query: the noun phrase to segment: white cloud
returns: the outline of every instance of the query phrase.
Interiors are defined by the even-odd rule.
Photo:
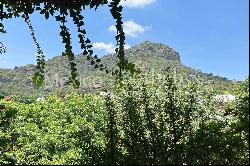
[[[124,49],[128,49],[132,47],[128,44],[125,44]]]
[[[107,43],[107,44],[103,42],[97,42],[93,44],[93,48],[97,50],[104,50],[105,52],[106,53],[111,54],[115,53],[115,48],[116,48],[113,43]],[[130,47],[130,45],[126,44],[125,47],[125,49],[129,49]]]
[[[156,1],[157,0],[125,0],[127,1],[123,0],[121,1],[121,5],[131,8],[136,8],[140,7],[138,8],[143,8],[144,6],[149,5]]]
[[[123,6],[131,8],[142,8],[147,5],[149,5],[156,1],[157,0],[121,0],[121,3],[119,3]],[[112,0],[108,0],[109,2]]]
[[[140,34],[141,34],[148,30],[150,30],[152,27],[152,25],[143,27],[143,26],[138,24],[133,21],[126,21],[123,26],[125,34],[128,36],[133,37],[137,37],[139,33]],[[109,27],[109,31],[111,31],[116,32],[116,28],[115,25],[111,25],[113,26]]]
[[[103,50],[107,53],[114,53],[115,51],[114,45],[111,43],[105,44],[107,43],[100,42],[95,43],[93,44],[93,48],[99,50]]]

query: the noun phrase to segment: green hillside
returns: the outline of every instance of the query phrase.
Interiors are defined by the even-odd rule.
[[[110,88],[114,80],[112,76],[91,66],[89,61],[86,60],[86,57],[80,54],[76,58],[76,60],[81,87],[77,90],[75,90],[70,86],[67,83],[70,76],[70,71],[68,65],[67,57],[57,56],[51,59],[46,62],[45,85],[41,87],[38,87],[33,84],[31,80],[35,70],[35,65],[30,64],[22,67],[16,67],[13,69],[0,69],[0,92],[4,95],[15,95],[24,97],[24,98],[32,96],[36,97],[48,92],[61,93],[71,91],[77,91],[81,93],[92,92],[98,92],[98,91]],[[158,43],[153,43],[148,40],[143,43],[135,46],[127,50],[126,51],[126,55],[129,60],[134,63],[144,72],[162,72],[167,66],[172,65],[176,73],[176,74],[185,80],[195,77],[205,84],[213,86],[218,93],[222,93],[225,91],[233,91],[235,82],[226,78],[204,73],[199,70],[186,66],[181,63],[181,58],[178,52],[166,45]],[[115,55],[106,55],[101,58],[103,63],[107,65],[111,69],[115,67],[116,61]]]

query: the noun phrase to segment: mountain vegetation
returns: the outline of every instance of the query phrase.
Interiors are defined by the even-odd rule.
[[[39,86],[43,85],[45,77],[45,56],[42,49],[39,44],[38,40],[36,39],[35,30],[32,25],[30,17],[34,12],[37,12],[44,16],[46,20],[51,17],[55,18],[55,19],[60,25],[60,35],[65,48],[63,55],[67,57],[70,73],[70,78],[69,83],[73,85],[74,88],[78,88],[80,86],[80,82],[77,77],[77,69],[75,61],[75,56],[72,50],[71,34],[69,29],[66,24],[70,18],[74,25],[77,30],[77,35],[79,39],[80,48],[84,51],[82,54],[86,56],[88,61],[96,68],[100,69],[101,71],[105,70],[106,72],[121,78],[124,73],[128,73],[133,74],[138,71],[135,68],[135,64],[129,63],[125,56],[124,50],[125,44],[125,34],[123,30],[123,23],[122,14],[123,6],[120,5],[121,0],[78,0],[74,1],[70,0],[59,1],[49,0],[44,1],[42,0],[37,0],[27,1],[23,2],[22,0],[14,0],[10,1],[6,1],[0,2],[0,33],[6,33],[4,25],[2,21],[8,19],[12,19],[18,17],[22,17],[30,30],[33,41],[36,46],[37,52],[37,63],[35,72],[32,78],[32,82]],[[116,57],[118,61],[117,65],[119,69],[108,71],[107,66],[103,65],[97,55],[93,51],[91,41],[86,34],[84,13],[83,11],[88,7],[96,10],[100,6],[107,6],[109,7],[110,13],[115,21],[116,34],[115,38],[116,42],[116,47],[115,51],[117,56]],[[5,53],[6,49],[1,41],[0,44],[0,54]]]
[[[0,93],[6,96],[20,96],[24,98],[38,97],[50,93],[61,94],[70,92],[87,93],[95,93],[101,91],[112,90],[112,85],[115,81],[115,78],[111,75],[105,72],[94,68],[94,66],[88,61],[85,55],[80,54],[76,57],[75,62],[77,65],[77,72],[81,85],[78,90],[67,84],[70,82],[70,72],[67,60],[67,58],[60,55],[46,61],[45,76],[45,85],[41,87],[37,86],[31,81],[36,69],[35,65],[30,64],[25,66],[15,67],[12,69],[0,69]],[[125,55],[128,60],[133,63],[144,73],[158,72],[162,74],[167,67],[172,66],[176,75],[180,76],[184,82],[194,77],[198,80],[205,86],[212,86],[219,93],[223,93],[227,91],[232,93],[237,82],[228,79],[223,77],[215,76],[211,74],[204,73],[199,70],[188,67],[182,64],[180,54],[173,49],[166,45],[158,43],[154,43],[149,41],[146,41],[141,44],[135,46],[125,51]],[[117,61],[115,53],[101,57],[102,63],[109,67],[110,70],[116,67]]]
[[[249,165],[249,77],[243,82],[236,83],[225,78],[204,73],[199,70],[193,69],[182,64],[180,55],[170,47],[162,44],[147,41],[125,51],[126,58],[140,69],[141,73],[137,75],[125,75],[122,80],[117,81],[112,75],[96,69],[86,60],[86,56],[79,54],[74,61],[78,64],[79,79],[83,82],[80,88],[76,89],[69,85],[70,72],[66,57],[56,56],[46,62],[45,86],[39,87],[31,81],[36,68],[33,64],[11,69],[1,69],[0,81],[1,85],[0,102],[0,164],[33,165],[66,165],[70,164],[79,165],[187,165]],[[214,96],[226,92],[235,94],[235,100],[224,103],[219,102]],[[112,54],[101,57],[102,62],[111,68],[116,68],[116,55]]]
[[[249,165],[249,78],[242,82],[233,81],[226,78],[204,73],[199,70],[184,65],[178,52],[166,45],[147,41],[124,51],[125,35],[123,30],[122,13],[122,7],[119,0],[82,0],[46,1],[38,0],[28,1],[15,0],[0,2],[0,20],[22,17],[28,26],[37,49],[37,65],[30,64],[9,69],[0,69],[0,165],[120,165]],[[88,6],[95,9],[107,4],[116,23],[115,25],[117,32],[115,54],[111,54],[100,57],[94,54],[90,40],[86,35],[83,11]],[[47,19],[53,16],[60,25],[60,35],[65,47],[65,52],[47,61],[35,36],[35,31],[29,18],[36,10]],[[65,24],[71,17],[77,29],[79,43],[83,52],[76,56],[72,50],[71,35],[69,30]],[[218,101],[217,94],[232,93],[233,99],[226,101]],[[0,41],[0,54],[5,53],[6,49]],[[6,33],[2,21],[0,27],[0,33]]]

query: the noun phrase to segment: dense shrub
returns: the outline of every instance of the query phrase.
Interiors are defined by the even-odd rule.
[[[236,101],[229,104],[225,109],[219,108],[213,98],[213,93],[209,87],[202,87],[195,79],[186,83],[179,81],[169,69],[165,76],[154,74],[145,75],[131,79],[125,79],[115,87],[113,92],[105,95],[84,95],[70,94],[63,98],[52,96],[43,101],[35,102],[29,104],[1,101],[0,105],[4,106],[0,113],[1,127],[1,155],[0,160],[1,164],[11,163],[22,164],[121,164],[129,165],[140,164],[160,164],[248,164],[249,156],[249,128],[245,121],[249,122],[249,96],[248,81],[244,82],[239,88]],[[16,147],[8,150],[9,145]]]
[[[45,101],[37,102],[30,104],[11,104],[11,107],[16,107],[18,110],[17,117],[11,126],[18,136],[18,139],[16,143],[18,147],[16,152],[15,152],[17,164],[80,164],[101,163],[104,161],[101,161],[104,149],[106,145],[105,136],[104,134],[106,130],[105,125],[105,116],[103,108],[102,110],[103,101],[95,96],[89,95],[85,95],[83,98],[73,94],[64,99],[60,99],[52,96]]]

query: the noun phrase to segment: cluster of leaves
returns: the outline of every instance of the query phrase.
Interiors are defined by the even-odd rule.
[[[10,145],[15,145],[14,151],[8,151],[3,153],[0,161],[4,163],[13,162],[20,164],[109,164],[113,165],[120,164],[132,165],[137,164],[152,165],[175,164],[221,164],[249,164],[249,128],[245,122],[249,118],[247,98],[249,100],[248,81],[244,82],[239,88],[239,94],[236,101],[230,104],[230,109],[220,109],[213,99],[214,94],[211,89],[201,87],[196,80],[189,81],[187,85],[177,79],[169,69],[165,75],[153,74],[132,79],[125,79],[115,87],[116,91],[105,95],[84,95],[70,94],[63,98],[52,96],[43,101],[39,101],[29,104],[24,104],[0,101],[0,104],[4,106],[0,119],[5,121],[7,111],[15,110],[11,116],[11,123],[5,124],[1,134],[1,143],[5,140],[5,144],[1,144],[1,153]],[[12,132],[17,138],[15,142],[11,140]],[[8,156],[11,161],[6,159],[3,155]]]
[[[232,125],[234,129],[233,133],[236,134],[243,136],[245,144],[247,144],[248,146],[246,146],[244,150],[248,152],[248,155],[249,155],[249,149],[248,149],[249,143],[249,76],[246,80],[239,85],[238,85],[236,93],[237,95],[236,101],[225,108],[227,114],[231,115],[237,118],[235,120],[232,124]],[[250,157],[248,156],[244,156],[245,157]]]
[[[5,105],[4,105],[0,103],[0,163],[1,165],[6,164],[14,164],[15,162],[14,156],[15,156],[13,152],[15,151],[16,145],[15,147],[16,136],[11,124],[12,124],[15,118],[16,112],[17,114],[17,109],[13,108],[6,108]],[[1,94],[0,96],[0,100],[4,98]]]
[[[116,159],[116,164],[158,164],[162,165],[175,164],[200,164],[204,165],[211,164],[247,164],[249,152],[246,149],[249,143],[242,134],[234,132],[235,128],[234,123],[239,117],[227,114],[224,109],[219,109],[213,98],[215,94],[209,89],[202,89],[195,80],[191,81],[186,85],[175,78],[173,74],[167,74],[165,77],[152,75],[149,80],[145,80],[145,77],[132,81],[124,82],[123,88],[119,90],[113,102],[118,102],[115,106],[117,120],[116,123],[119,132],[116,139],[121,141],[116,144],[117,149],[120,153]],[[171,73],[168,69],[167,73]]]
[[[85,95],[83,98],[78,95],[71,95],[65,100],[52,96],[45,101],[47,102],[37,102],[30,104],[23,104],[17,105],[13,103],[9,104],[6,109],[10,107],[13,108],[17,107],[18,112],[15,119],[8,127],[17,133],[18,139],[16,143],[15,160],[16,164],[47,164],[51,165],[58,164],[80,164],[82,165],[94,163],[101,163],[103,157],[101,155],[105,149],[105,118],[105,113],[101,106],[103,105],[102,101],[99,97],[95,98],[91,95]],[[1,116],[1,120],[5,119],[5,117]],[[5,157],[0,159],[6,161]],[[4,145],[0,147],[7,147]],[[6,136],[8,133],[6,130]],[[1,137],[1,143],[3,140]]]
[[[117,42],[117,47],[116,51],[118,60],[119,60],[118,65],[119,69],[110,71],[107,67],[101,64],[100,60],[97,55],[94,54],[92,49],[91,40],[86,37],[86,32],[84,28],[84,17],[81,12],[88,6],[97,9],[99,5],[107,4],[107,0],[99,0],[101,1],[93,0],[73,0],[56,1],[52,0],[46,1],[37,0],[33,1],[25,1],[25,2],[18,0],[8,1],[10,0],[5,0],[0,3],[0,20],[13,18],[14,17],[20,17],[20,16],[24,18],[31,32],[32,37],[37,47],[37,70],[33,78],[33,82],[40,86],[44,81],[44,74],[45,62],[43,53],[36,39],[33,28],[29,19],[29,15],[33,14],[36,11],[40,12],[40,14],[44,15],[47,20],[50,17],[55,17],[56,21],[60,22],[60,36],[62,37],[62,41],[65,45],[65,51],[63,55],[68,57],[71,74],[71,78],[70,83],[72,83],[73,87],[77,88],[81,85],[77,77],[77,71],[74,54],[72,50],[71,39],[71,35],[69,30],[66,25],[68,16],[72,18],[74,23],[77,28],[80,46],[84,50],[83,53],[95,68],[98,68],[103,71],[104,69],[107,73],[111,73],[114,75],[122,76],[122,70],[128,71],[132,74],[136,72],[135,65],[127,61],[124,56],[125,34],[123,31],[122,12],[122,6],[119,6],[120,0],[112,0],[109,5],[111,14],[116,21],[117,34],[116,38]],[[3,28],[3,24],[1,22],[0,27],[0,33],[4,32]],[[0,46],[0,53],[3,53],[5,50],[3,46]]]

